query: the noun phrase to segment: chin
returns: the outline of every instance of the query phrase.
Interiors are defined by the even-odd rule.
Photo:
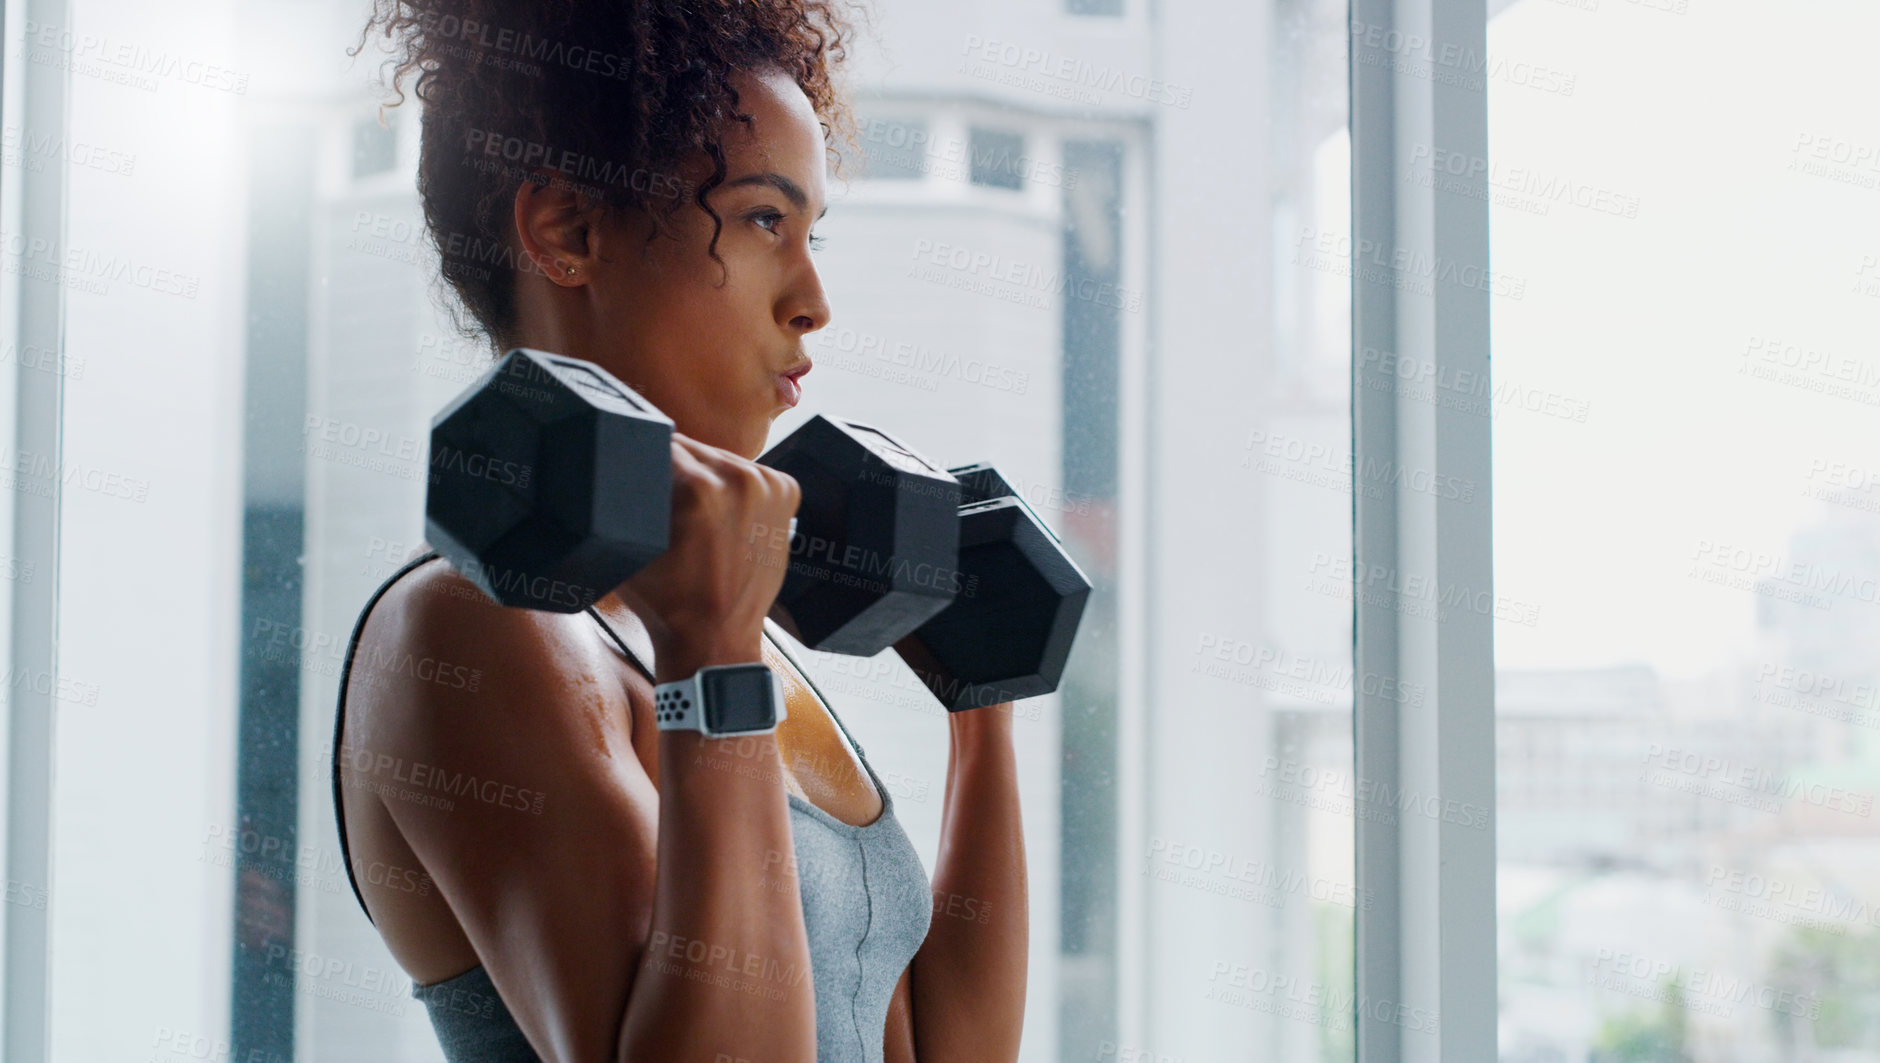
[[[760,456],[768,447],[775,418],[773,414],[744,434],[748,445],[744,449],[745,456],[753,460]]]

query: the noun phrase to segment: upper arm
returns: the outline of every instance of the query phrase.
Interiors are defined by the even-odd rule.
[[[884,1033],[884,1063],[915,1063],[911,985],[913,966],[911,961],[891,994]]]
[[[375,652],[385,653],[368,696],[373,705],[363,745],[426,782],[424,800],[401,799],[401,789],[380,790],[397,828],[435,882],[519,1026],[545,1061],[614,1059],[632,979],[650,926],[657,857],[657,792],[631,745],[629,709],[605,659],[572,617],[505,608],[473,596],[439,592],[470,584],[442,566],[414,577]],[[420,677],[445,675],[445,663],[481,670],[474,690]]]

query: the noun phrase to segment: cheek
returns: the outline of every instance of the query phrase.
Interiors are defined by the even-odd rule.
[[[679,241],[664,241],[653,265],[651,281],[665,305],[682,310],[700,325],[730,314],[735,320],[738,311],[750,312],[759,279],[760,256],[754,255],[749,242],[733,230],[734,221],[728,218],[725,232],[721,235],[715,249],[717,258],[712,257],[709,227],[689,232]]]
[[[708,254],[710,227],[687,231],[681,240],[659,239],[647,261],[637,261],[621,273],[621,282],[609,301],[619,308],[614,324],[628,344],[659,367],[653,372],[687,389],[725,397],[759,389],[755,381],[766,358],[777,356],[785,346],[772,321],[772,310],[764,285],[764,257],[734,230],[735,219],[728,218],[717,248],[723,267]]]
[[[722,289],[706,284],[677,285],[663,293],[662,305],[653,312],[661,319],[656,327],[660,347],[682,356],[688,363],[722,372],[736,370],[741,364],[761,359],[765,344],[755,329],[762,321],[761,311],[754,319],[751,299],[740,296],[735,284],[727,283]]]
[[[761,357],[763,352],[780,346],[777,338],[766,333],[772,315],[759,267],[726,240],[719,245],[724,269],[701,253],[705,266],[689,271],[683,282],[671,285],[666,292],[671,322],[701,344],[710,339],[722,345],[733,341],[749,355]]]

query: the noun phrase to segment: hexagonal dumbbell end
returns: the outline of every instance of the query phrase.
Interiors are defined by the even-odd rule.
[[[960,568],[966,585],[952,604],[895,646],[905,662],[950,711],[961,711],[1048,693],[1058,688],[1092,586],[1065,552],[1058,538],[990,465],[978,464],[948,470],[962,483],[964,503],[960,509]]]
[[[796,478],[803,492],[795,533],[789,540],[791,560],[772,617],[801,642],[817,650],[864,656],[880,653],[949,605],[961,584],[958,562],[960,486],[952,476],[885,432],[861,423],[816,415],[757,460]]]
[[[667,549],[670,524],[672,421],[604,369],[590,362],[517,347],[433,418],[426,510],[427,539],[487,596],[504,605],[566,614],[583,610]]]

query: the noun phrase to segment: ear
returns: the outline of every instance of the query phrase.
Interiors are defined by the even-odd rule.
[[[551,282],[564,286],[578,286],[592,275],[596,252],[595,212],[576,192],[546,170],[538,170],[518,186],[514,201],[514,220],[523,255],[535,263]]]

